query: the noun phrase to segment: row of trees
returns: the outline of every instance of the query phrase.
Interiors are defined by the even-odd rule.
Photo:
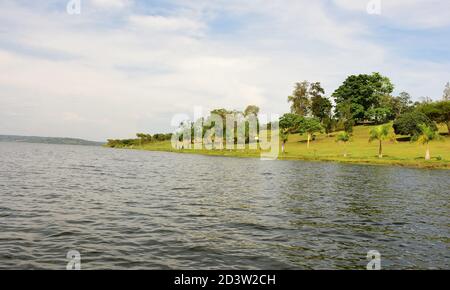
[[[442,101],[434,102],[427,98],[423,101],[413,103],[410,95],[406,92],[402,92],[397,96],[393,96],[394,85],[389,78],[378,73],[350,75],[328,98],[320,82],[312,82],[304,81],[295,84],[293,92],[288,98],[291,112],[283,115],[279,120],[280,135],[283,154],[290,134],[306,134],[308,149],[311,141],[315,139],[315,134],[324,132],[328,135],[334,131],[344,131],[337,135],[337,141],[346,143],[350,140],[354,125],[367,124],[383,124],[393,121],[394,134],[410,136],[412,140],[429,140],[436,139],[437,124],[446,124],[450,136],[450,83],[446,84]],[[201,138],[212,129],[217,121],[212,116],[219,117],[222,121],[223,127],[223,132],[215,132],[211,138],[217,137],[224,141],[228,138],[234,138],[235,145],[238,137],[237,128],[240,124],[235,124],[234,129],[227,132],[226,115],[243,116],[238,123],[245,125],[245,144],[253,140],[249,133],[249,117],[256,118],[258,135],[259,129],[258,116],[260,109],[254,105],[248,105],[244,111],[221,109],[211,110],[211,116],[197,120],[181,123],[180,127],[187,128],[191,136],[191,142],[194,143],[196,125],[201,124]],[[137,139],[115,140],[108,140],[108,147],[126,147],[134,145],[141,145],[151,142],[171,140],[172,134],[151,134],[137,133]],[[382,141],[388,139],[394,140],[396,135],[390,135],[390,126],[377,126],[370,131],[370,141],[378,140],[380,143],[378,156],[382,157]]]
[[[141,133],[137,133],[136,136],[138,138],[132,139],[108,139],[107,142],[106,146],[114,148],[121,148],[135,146],[140,146],[153,142],[160,142],[164,141],[171,140],[172,136],[172,133],[164,134],[166,133],[158,133],[153,135],[149,134]]]
[[[325,96],[325,91],[319,82],[310,83],[306,81],[296,83],[292,95],[288,96],[288,101],[291,105],[291,113],[306,118],[315,118],[319,120],[324,130],[328,133],[334,130],[344,130],[351,133],[354,125],[359,124],[382,124],[397,119],[402,115],[413,111],[420,106],[426,115],[431,116],[433,121],[440,123],[448,123],[448,118],[442,115],[442,110],[446,105],[445,101],[450,101],[450,83],[447,83],[443,95],[443,101],[438,109],[434,106],[422,106],[431,103],[430,98],[425,98],[424,102],[412,102],[410,94],[406,92],[402,92],[397,96],[392,95],[394,86],[389,78],[377,73],[370,74],[351,75],[332,93],[331,98],[335,103],[334,107],[331,100]]]
[[[207,139],[212,143],[222,144],[230,140],[235,144],[242,142],[246,144],[258,141],[254,138],[258,136],[259,128],[259,124],[258,115],[260,111],[260,107],[253,105],[249,105],[243,111],[239,110],[230,110],[223,108],[211,110],[209,116],[200,118],[194,121],[186,121],[181,123],[176,133],[179,141],[184,141],[190,138],[190,143],[201,142],[195,138]],[[233,128],[228,128],[228,123],[231,119]]]
[[[382,148],[381,141],[387,138],[395,140],[395,134],[408,135],[414,140],[431,140],[430,132],[434,132],[434,137],[437,133],[437,124],[446,124],[450,136],[450,83],[446,84],[442,101],[434,102],[427,98],[422,102],[412,102],[411,97],[407,92],[402,92],[397,96],[392,95],[394,86],[389,78],[378,73],[349,76],[331,95],[334,105],[330,99],[325,96],[325,91],[319,82],[310,83],[306,81],[296,83],[292,95],[288,97],[288,101],[291,105],[291,112],[283,115],[279,123],[281,131],[282,147],[283,153],[290,133],[307,134],[307,147],[311,146],[309,141],[314,138],[315,133],[324,132],[328,134],[334,131],[344,131],[337,135],[337,141],[346,143],[350,140],[354,125],[361,124],[381,124],[394,121],[394,133],[389,134],[389,126],[380,126],[371,130],[369,142],[377,139],[380,143],[378,156],[382,157]]]
[[[210,116],[193,121],[195,122],[187,121],[180,123],[180,128],[187,128],[189,131],[192,145],[195,141],[194,139],[196,135],[194,131],[199,123],[202,131],[200,136],[203,138],[208,131],[215,127],[215,122],[218,121],[211,116],[219,117],[222,120],[223,130],[222,132],[216,132],[211,136],[214,143],[216,137],[226,141],[227,136],[233,136],[228,138],[234,138],[234,142],[237,143],[238,135],[236,123],[233,131],[227,132],[227,124],[226,119],[227,115],[231,115],[236,116],[236,120],[245,123],[245,136],[241,136],[245,139],[245,143],[249,143],[251,138],[249,135],[249,124],[248,119],[253,117],[257,125],[257,133],[259,130],[259,123],[257,118],[260,110],[259,106],[252,105],[248,105],[244,111],[234,110],[228,110],[224,108],[215,109],[210,112]],[[172,140],[173,133],[168,134],[160,133],[154,135],[142,133],[137,133],[135,139],[109,139],[107,143],[107,147],[120,148],[136,146],[141,146],[153,142],[159,142]],[[181,142],[184,136],[180,134],[177,137]]]
[[[377,72],[370,75],[366,74],[354,75],[347,77],[343,84],[333,92],[332,97],[336,106],[333,107],[331,100],[325,96],[325,92],[320,83],[316,82],[310,83],[306,81],[296,83],[292,95],[288,97],[288,102],[291,103],[291,113],[308,118],[314,117],[320,121],[325,131],[330,132],[336,129],[343,129],[348,132],[351,132],[354,125],[357,124],[372,123],[379,124],[392,120],[411,109],[413,105],[410,95],[405,92],[400,93],[399,96],[392,96],[394,86],[388,77],[383,76]]]

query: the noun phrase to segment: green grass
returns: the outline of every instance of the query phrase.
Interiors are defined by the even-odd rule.
[[[335,142],[336,136],[339,132],[335,132],[328,136],[321,134],[317,135],[315,140],[311,142],[311,147],[307,149],[305,136],[295,135],[290,135],[289,140],[286,145],[286,153],[282,154],[280,149],[279,159],[290,160],[331,161],[338,162],[402,166],[411,167],[445,169],[450,169],[450,136],[444,136],[443,141],[435,141],[430,143],[430,148],[432,160],[426,161],[424,157],[426,148],[422,145],[405,140],[402,136],[398,136],[398,142],[383,141],[383,158],[378,158],[378,141],[368,143],[369,135],[369,130],[374,126],[355,126],[352,138],[346,145]],[[172,148],[170,141],[143,144],[142,146],[134,146],[128,148],[143,150],[201,154],[219,156],[246,157],[260,157],[260,151],[258,150],[185,150],[176,150]],[[439,129],[442,133],[446,132],[446,126]],[[347,153],[347,157],[342,156],[345,150]]]

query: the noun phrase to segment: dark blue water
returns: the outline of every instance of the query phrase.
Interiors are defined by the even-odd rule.
[[[66,253],[72,249],[81,253],[82,269],[365,269],[369,249],[381,252],[381,264],[383,269],[409,269],[450,268],[449,235],[449,217],[450,171],[436,171],[390,167],[349,165],[292,161],[267,161],[180,154],[109,149],[97,147],[11,143],[0,143],[0,269],[66,269]]]

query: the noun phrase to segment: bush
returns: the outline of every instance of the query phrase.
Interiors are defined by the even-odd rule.
[[[424,124],[434,130],[437,130],[437,127],[435,123],[429,119],[426,115],[418,111],[414,111],[409,113],[404,114],[394,121],[393,127],[396,135],[408,135],[412,137],[420,134],[421,132],[419,125]]]

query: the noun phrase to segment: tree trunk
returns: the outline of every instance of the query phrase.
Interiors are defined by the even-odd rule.
[[[308,133],[307,136],[307,147],[309,150],[310,146],[310,142],[311,134]]]
[[[450,135],[450,121],[448,121],[447,124],[448,132],[449,137]]]
[[[425,160],[430,160],[431,159],[429,145],[428,143],[427,146],[425,157]]]
[[[378,157],[381,158],[383,157],[382,150],[382,142],[383,141],[379,140],[379,153]]]
[[[282,145],[282,152],[284,155],[285,151],[285,142],[283,142]]]

